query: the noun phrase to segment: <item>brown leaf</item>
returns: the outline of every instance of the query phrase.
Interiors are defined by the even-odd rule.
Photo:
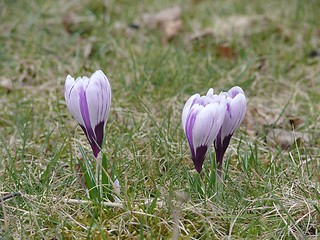
[[[303,120],[301,118],[297,117],[290,116],[289,118],[288,116],[288,121],[292,129],[296,129],[300,127],[303,123]]]
[[[161,11],[157,13],[149,13],[143,14],[139,25],[148,29],[159,29],[161,30],[163,34],[162,40],[165,44],[171,40],[176,36],[178,32],[182,30],[183,26],[181,19],[181,9],[178,5],[174,7],[168,8]]]
[[[316,50],[313,50],[308,53],[308,57],[311,58],[319,57],[320,55],[320,51]]]
[[[190,42],[199,41],[203,39],[205,39],[209,37],[209,38],[213,38],[214,36],[213,30],[209,29],[205,30],[197,32],[196,32],[186,37],[185,41],[188,43]]]
[[[179,20],[181,16],[181,9],[179,6],[175,6],[175,7],[168,8],[161,11],[157,13],[149,13],[143,14],[141,22],[143,26],[148,28],[150,29],[154,29],[166,24],[168,22]]]
[[[182,31],[182,21],[180,19],[173,21],[169,21],[165,23],[163,27],[164,29],[164,33],[165,33],[163,41],[167,42],[173,39],[177,34],[181,29]]]
[[[225,58],[234,58],[236,57],[236,53],[234,49],[231,47],[227,45],[217,45],[216,48],[216,50],[218,54],[219,55]]]
[[[72,12],[70,12],[66,13],[63,17],[63,21],[62,19],[63,25],[64,27],[67,32],[71,33],[75,32],[76,25],[80,24],[79,23],[79,22],[76,15]]]
[[[299,143],[304,142],[309,142],[309,140],[308,136],[300,132],[289,131],[281,129],[276,128],[271,130],[270,131],[267,135],[266,139],[267,143],[274,147],[280,146],[283,149],[287,149],[289,148],[297,142]]]
[[[215,35],[226,40],[232,40],[235,36],[243,36],[259,31],[259,32],[268,27],[270,23],[270,19],[264,16],[259,15],[253,16],[255,15],[232,15],[225,17],[215,17],[212,22],[213,22],[212,28]]]
[[[267,111],[269,110],[259,104],[255,103],[256,104],[252,104],[250,101],[247,105],[247,111],[244,119],[243,124],[246,128],[248,134],[252,136],[255,136],[258,132],[262,130],[262,126],[268,125],[274,123],[276,117],[269,112]]]
[[[82,171],[81,165],[79,164],[75,164],[74,169],[74,173],[76,177],[78,182],[80,183],[81,187],[85,190],[87,190],[87,187],[85,181],[84,175]],[[83,161],[82,158],[81,161]]]
[[[67,12],[63,17],[62,22],[65,29],[68,33],[72,34],[76,32],[78,32],[81,34],[90,33],[94,27],[96,20],[93,16],[80,16],[76,14],[73,12]]]
[[[90,55],[92,51],[92,43],[88,42],[90,43],[87,43],[84,47],[83,52],[84,58],[88,58]]]
[[[10,79],[2,77],[1,79],[0,77],[0,87],[5,89],[6,90],[8,91],[6,92],[11,92],[13,89],[12,81]]]
[[[4,77],[0,78],[0,88],[2,88],[4,89],[9,93],[16,90],[25,90],[33,92],[46,91],[51,90],[54,88],[53,84],[55,83],[48,81],[47,81],[41,85],[38,85],[32,84],[28,82],[26,83],[21,81],[20,78],[21,78],[20,75],[18,79],[12,79],[6,78]]]
[[[262,71],[265,72],[268,68],[268,64],[269,66],[268,60],[265,58],[261,58],[258,60],[257,69],[258,71]]]
[[[249,135],[254,136],[258,134],[266,134],[265,128],[270,129],[270,126],[275,129],[275,124],[277,124],[277,128],[283,128],[286,126],[283,124],[285,120],[284,116],[281,115],[282,109],[277,107],[271,102],[267,100],[265,101],[261,101],[257,98],[254,97],[248,100],[247,107],[247,111],[243,123],[244,127],[245,125],[246,130]]]

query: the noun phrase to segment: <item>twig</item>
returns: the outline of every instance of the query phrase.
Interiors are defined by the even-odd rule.
[[[93,203],[92,201],[88,200],[75,199],[69,198],[50,197],[49,197],[48,198],[54,201],[61,201],[67,204],[67,203],[74,204],[85,204],[89,205]],[[101,205],[107,207],[116,207],[123,208],[123,204],[119,202],[101,202]],[[22,195],[24,196],[32,198],[37,196],[29,195]]]
[[[85,204],[89,205],[93,203],[93,201],[87,200],[76,199],[61,197],[49,197],[43,196],[31,195],[19,193],[0,192],[0,194],[6,194],[3,198],[5,197],[4,201],[15,196],[20,196],[21,196],[28,199],[34,199],[40,197],[47,199],[50,199],[54,201],[62,201],[63,203],[78,204]],[[101,205],[107,207],[113,207],[124,208],[124,206],[122,202],[101,202]],[[158,201],[157,200],[156,205],[160,206],[160,207],[164,205],[163,201]],[[143,202],[145,205],[149,204],[152,200],[151,200]],[[1,198],[0,203],[2,200]],[[13,195],[15,195],[14,196],[10,196]]]
[[[65,203],[78,204],[92,204],[92,201],[88,200],[73,199],[69,198],[50,197],[43,197],[46,198],[51,199],[54,201],[61,201]],[[23,194],[19,192],[14,193],[4,192],[0,192],[1,196],[3,194],[6,196],[0,197],[0,202],[6,201],[7,200],[13,197],[17,196],[21,196],[26,198],[33,199],[41,196]],[[119,202],[103,202],[101,203],[103,206],[114,207],[118,207],[123,208],[123,204]]]
[[[0,197],[0,202],[3,202],[17,196],[21,196],[21,193],[19,192],[7,193],[9,192],[4,193],[0,192],[0,194],[6,194],[2,197]]]

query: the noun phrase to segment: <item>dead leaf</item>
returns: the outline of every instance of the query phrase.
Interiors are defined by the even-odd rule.
[[[227,17],[216,17],[213,21],[213,25],[212,29],[215,35],[224,39],[233,39],[235,34],[241,36],[242,36],[256,32],[259,32],[268,27],[270,19],[265,16],[257,15],[258,16],[238,15],[232,15]]]
[[[230,58],[235,58],[237,54],[236,54],[235,50],[231,47],[227,45],[217,45],[216,48],[217,53],[222,57],[232,59]]]
[[[71,33],[75,32],[75,25],[77,25],[78,24],[77,17],[73,12],[69,12],[63,16],[63,21],[62,19],[63,25],[64,27],[67,32]]]
[[[52,90],[54,87],[54,83],[48,81],[44,83],[41,85],[34,85],[22,82],[15,79],[11,79],[3,77],[1,78],[0,79],[0,88],[6,89],[8,94],[9,93],[12,91],[17,90],[26,90],[32,92],[36,92]]]
[[[257,70],[261,72],[264,72],[268,69],[269,65],[268,67],[269,64],[267,59],[265,58],[260,58],[258,61],[257,66]]]
[[[2,77],[0,80],[0,87],[5,89],[6,90],[8,91],[6,92],[11,92],[13,89],[12,81],[10,79]]]
[[[262,102],[257,102],[257,100],[253,98],[252,100],[248,102],[247,106],[247,110],[243,123],[244,127],[245,125],[246,130],[249,135],[254,136],[261,133],[265,133],[263,127],[266,126],[273,126],[276,122],[279,124],[283,122],[283,117],[278,118],[280,114],[281,116],[281,109],[276,108],[268,105],[270,103]]]
[[[271,131],[267,134],[266,139],[267,143],[274,147],[280,146],[283,149],[287,149],[289,148],[297,142],[299,143],[306,142],[304,143],[309,142],[309,140],[308,136],[303,134],[303,133],[295,131],[289,131],[282,129],[274,128],[276,129],[269,130]]]
[[[84,190],[87,190],[87,187],[85,181],[84,175],[82,171],[81,165],[79,164],[75,164],[74,169],[74,173],[78,182]],[[81,161],[83,161],[82,158]]]
[[[113,183],[113,189],[117,196],[118,195],[119,196],[121,192],[120,193],[121,189],[120,191],[120,186],[118,178],[115,178],[114,182]]]
[[[144,27],[151,30],[158,29],[159,29],[163,32],[162,41],[165,43],[167,43],[171,40],[176,36],[178,32],[182,30],[183,26],[181,19],[181,8],[178,6],[173,6],[175,7],[168,8],[161,11],[157,13],[147,13],[142,15],[140,22],[140,24],[134,24],[134,26]]]
[[[33,85],[35,81],[38,77],[41,70],[41,62],[37,60],[31,59],[21,59],[21,60],[17,62],[16,69],[18,73],[16,82],[23,84],[21,85],[28,84]]]
[[[168,8],[161,11],[157,13],[147,13],[142,15],[142,18],[141,23],[143,26],[144,27],[151,29],[155,29],[161,26],[161,25],[165,25],[169,22],[175,21],[180,19],[181,15],[181,8],[178,6],[173,6],[175,7]]]
[[[73,33],[78,32],[82,34],[89,33],[91,32],[94,26],[94,24],[96,21],[96,19],[92,16],[79,16],[73,12],[67,12],[63,17],[62,22],[64,27],[67,32],[72,34]]]
[[[181,29],[182,31],[182,22],[179,18],[178,20],[172,21],[167,22],[164,26],[163,25],[165,35],[164,36],[163,40],[166,42],[167,42],[173,39],[177,34]]]
[[[92,51],[92,44],[93,43],[89,42],[84,46],[83,52],[84,58],[88,58],[90,55]]]
[[[297,129],[303,124],[303,120],[301,118],[297,117],[290,116],[289,118],[288,116],[288,121],[291,127],[291,129]]]
[[[308,53],[308,57],[311,58],[319,57],[320,55],[320,51],[314,50],[313,50]]]
[[[185,40],[188,43],[196,41],[199,41],[205,39],[209,37],[209,38],[213,38],[214,36],[213,30],[211,29],[207,29],[205,30],[196,32],[186,37]]]

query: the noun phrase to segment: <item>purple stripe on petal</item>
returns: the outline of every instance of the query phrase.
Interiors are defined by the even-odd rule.
[[[68,95],[69,100],[73,89],[75,85],[73,85],[70,89]]]
[[[110,108],[111,96],[111,89],[107,78],[101,70],[97,70],[90,78],[86,77],[79,77],[75,80],[69,75],[67,76],[65,86],[65,97],[68,109],[78,122],[85,134],[92,148],[95,157],[97,157],[101,149],[104,136],[104,129]]]
[[[80,111],[86,128],[88,132],[88,135],[93,134],[93,131],[91,125],[88,106],[86,95],[86,91],[82,88],[80,89],[79,90],[79,99]],[[91,130],[90,134],[89,131],[89,130]]]
[[[229,92],[229,96],[232,98],[233,98],[240,92],[233,90]]]
[[[234,97],[239,94],[244,94],[243,90],[241,90],[243,89],[237,86],[233,87],[228,91],[228,93],[231,98],[235,98]]]
[[[231,110],[230,103],[225,104],[227,105],[227,111],[229,114],[231,119],[232,116],[231,115]]]
[[[87,138],[93,151],[95,157],[97,157],[99,153],[102,146],[103,136],[103,135],[98,137],[98,139],[96,139],[93,137],[88,136],[87,132],[85,127],[79,124],[82,129],[86,135]],[[102,130],[102,135],[103,133],[103,127],[104,127],[100,122],[95,128],[95,132],[99,134],[100,136],[101,132],[101,128]]]
[[[192,158],[193,161],[196,169],[198,173],[200,173],[202,169],[203,163],[204,162],[208,147],[206,146],[201,146],[196,149],[196,154],[195,158]]]
[[[195,153],[193,143],[193,130],[195,121],[196,119],[197,113],[198,112],[190,110],[192,111],[190,112],[186,122],[185,131],[190,148],[193,157],[194,155],[195,157]]]
[[[82,116],[85,126],[82,126],[80,125],[83,130],[85,133],[90,144],[92,148],[94,153],[98,151],[99,153],[99,147],[97,151],[96,139],[95,135],[91,126],[90,118],[89,113],[88,105],[87,103],[86,94],[85,90],[81,88],[80,90],[79,88],[79,100],[81,116]],[[96,153],[95,156],[96,158]]]
[[[82,125],[79,124],[82,129],[86,135],[86,136],[93,151],[95,157],[97,157],[99,152],[100,152],[100,148],[97,146],[96,141],[93,137],[90,137],[87,133],[87,132],[86,128]]]

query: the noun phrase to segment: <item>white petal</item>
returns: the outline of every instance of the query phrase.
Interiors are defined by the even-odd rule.
[[[243,121],[246,111],[246,100],[244,94],[240,93],[233,98],[233,100],[230,96],[227,100],[229,105],[229,111],[226,111],[226,114],[224,122],[221,131],[222,140],[227,136],[234,133]]]
[[[235,86],[231,88],[227,93],[231,98],[233,98],[237,95],[240,94],[244,94],[244,92],[241,87],[237,86]]]
[[[224,104],[214,103],[210,103],[202,109],[200,111],[196,119],[193,130],[193,144],[195,149],[200,146],[207,145],[205,146],[210,146],[213,142],[217,135],[221,127],[224,118],[225,112],[225,106]]]
[[[103,121],[106,122],[110,108],[111,98],[111,90],[109,82],[107,78],[100,69],[91,75],[88,86],[86,90],[86,94],[88,106],[91,125],[93,130],[97,124]]]
[[[232,133],[239,127],[243,120],[246,112],[246,99],[244,95],[245,94],[239,94],[235,96],[231,102],[230,109],[231,107],[233,122],[234,127],[233,125]]]
[[[190,110],[195,98],[199,98],[200,96],[199,94],[195,94],[189,98],[186,103],[183,109],[182,116],[182,122],[183,130],[185,131],[186,122],[189,114]]]
[[[98,70],[93,74],[92,78],[93,78],[97,77],[105,86],[103,93],[103,97],[102,101],[107,103],[106,104],[102,106],[104,107],[101,112],[100,121],[104,120],[106,125],[106,122],[110,109],[112,94],[111,87],[108,79],[104,73],[100,70]]]
[[[66,79],[65,86],[65,96],[67,107],[70,112],[78,123],[84,126],[84,122],[80,111],[79,98],[79,87],[83,87],[83,85],[82,81],[75,81],[69,74]]]
[[[210,88],[207,93],[206,96],[208,96],[212,97],[214,94],[214,89],[212,88]]]
[[[74,78],[73,78],[69,75],[68,75],[65,82],[65,87],[64,89],[65,93],[65,97],[66,101],[69,99],[70,91],[73,86],[74,86],[75,82]]]

